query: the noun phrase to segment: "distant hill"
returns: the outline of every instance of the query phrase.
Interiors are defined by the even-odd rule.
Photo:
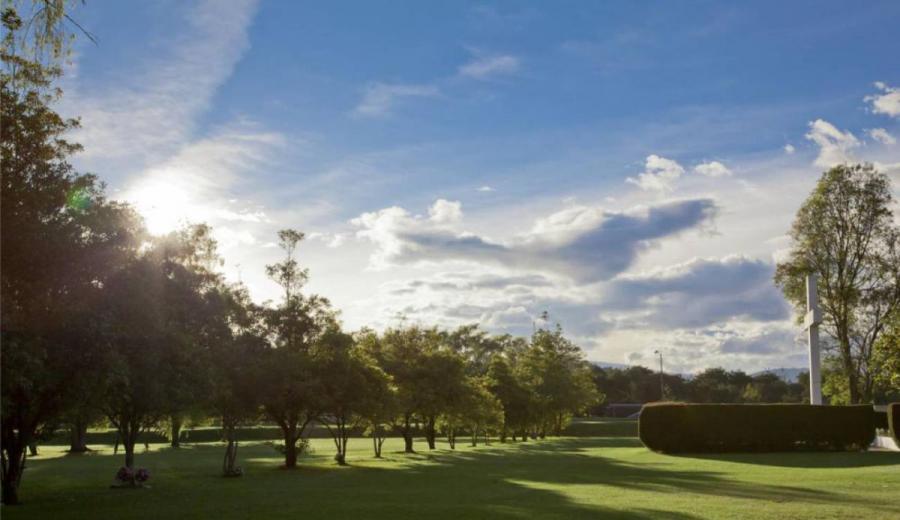
[[[805,368],[776,368],[762,371],[751,374],[753,376],[762,375],[760,374],[770,373],[774,374],[784,381],[791,383],[795,383],[799,374],[808,370]]]
[[[591,361],[592,364],[601,368],[610,368],[623,369],[628,368],[633,365],[625,364],[600,361]]]

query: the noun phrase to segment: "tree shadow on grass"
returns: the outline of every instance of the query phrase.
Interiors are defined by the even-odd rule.
[[[430,467],[410,467],[403,470],[408,473],[420,473],[423,480],[432,471],[435,463],[469,468],[465,472],[479,475],[479,479],[534,485],[538,487],[559,487],[586,485],[608,486],[655,493],[676,494],[686,493],[770,502],[799,502],[841,505],[858,504],[900,515],[900,508],[893,504],[875,503],[871,500],[820,489],[788,485],[774,485],[736,480],[723,471],[668,469],[674,463],[660,462],[644,462],[636,464],[608,458],[588,451],[600,447],[639,447],[640,443],[630,439],[593,438],[589,439],[566,439],[518,445],[515,449],[488,449],[459,453],[442,454],[432,458]],[[853,464],[848,457],[839,467],[853,467],[871,465],[866,463]],[[886,457],[880,464],[897,464],[900,460],[893,457]],[[703,457],[710,460],[733,460],[729,458]],[[822,467],[832,467],[833,462],[821,462]],[[812,464],[801,465],[798,460],[798,467],[818,467]],[[865,456],[859,453],[846,455]],[[836,454],[813,454],[826,456]]]
[[[139,455],[139,464],[153,470],[153,489],[130,495],[127,505],[105,488],[117,461],[100,457],[59,462],[63,459],[35,461],[36,472],[27,476],[53,480],[25,482],[28,503],[21,511],[33,511],[17,518],[75,518],[113,516],[128,510],[152,511],[155,517],[280,518],[405,518],[409,517],[514,519],[523,518],[601,518],[690,520],[713,514],[707,510],[698,516],[684,510],[683,500],[678,511],[665,510],[672,497],[690,494],[772,502],[797,502],[851,506],[859,504],[878,511],[900,514],[896,506],[823,490],[740,481],[721,471],[684,469],[683,457],[658,457],[642,462],[630,462],[605,456],[601,448],[640,448],[639,440],[626,438],[581,438],[487,446],[454,452],[449,450],[423,451],[413,455],[386,451],[386,461],[367,457],[351,458],[351,467],[340,467],[330,462],[330,452],[301,457],[299,471],[278,471],[280,457],[269,445],[242,445],[241,463],[247,471],[241,479],[220,478],[222,447],[217,445],[197,446],[188,451],[161,450]],[[641,503],[628,506],[604,504],[605,487],[644,492]]]

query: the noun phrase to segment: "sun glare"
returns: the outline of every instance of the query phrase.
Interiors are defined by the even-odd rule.
[[[162,235],[175,230],[187,223],[193,221],[196,212],[188,193],[182,188],[173,184],[161,182],[150,182],[136,186],[126,197],[126,198],[144,219],[147,230],[153,235]]]

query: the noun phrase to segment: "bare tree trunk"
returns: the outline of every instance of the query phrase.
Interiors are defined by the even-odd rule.
[[[297,450],[296,446],[297,438],[294,433],[294,428],[290,428],[284,433],[285,451],[285,462],[284,467],[287,469],[292,469],[296,467],[297,457]]]
[[[171,436],[171,442],[170,444],[172,448],[180,448],[180,435],[182,428],[183,422],[181,416],[171,416],[170,420],[171,428],[170,434]]]
[[[8,441],[2,448],[2,502],[6,505],[15,505],[19,504],[18,490],[25,464],[26,454],[26,450],[22,443],[21,439],[4,439]]]
[[[135,442],[131,439],[126,439],[124,443],[125,455],[125,466],[129,468],[133,469],[134,465],[134,446]]]
[[[86,444],[87,426],[87,422],[80,420],[75,420],[70,426],[70,446],[69,453],[85,453],[89,450]]]
[[[435,426],[436,418],[432,416],[428,418],[426,425],[426,438],[428,446],[430,450],[434,450],[436,447],[436,435]]]
[[[414,453],[413,438],[411,432],[404,432],[403,437],[404,438],[405,450],[406,453]]]

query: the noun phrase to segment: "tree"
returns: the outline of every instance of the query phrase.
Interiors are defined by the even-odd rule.
[[[777,266],[775,280],[801,316],[805,313],[805,279],[808,274],[817,274],[824,332],[836,343],[835,354],[852,403],[872,401],[876,369],[872,363],[874,348],[887,326],[889,317],[900,305],[900,227],[895,222],[891,208],[893,201],[889,178],[868,165],[836,166],[823,174],[816,187],[801,207],[791,229],[792,249],[788,259]]]
[[[3,232],[0,236],[0,287],[2,334],[2,416],[0,430],[3,500],[4,504],[18,504],[18,492],[28,446],[33,445],[38,435],[55,427],[70,401],[82,395],[82,384],[91,387],[94,351],[82,348],[95,344],[86,335],[96,330],[79,319],[84,305],[92,301],[123,256],[128,256],[138,242],[139,221],[127,207],[105,200],[102,185],[91,175],[77,175],[67,159],[81,148],[64,137],[77,126],[77,121],[64,119],[51,108],[62,92],[51,87],[61,72],[55,62],[63,53],[66,34],[63,23],[67,17],[63,2],[52,1],[24,23],[14,7],[3,8],[4,34],[0,51],[3,66],[0,75],[0,210]],[[39,61],[39,56],[49,49],[48,61]]]
[[[362,415],[367,433],[373,438],[373,450],[375,458],[381,458],[383,444],[399,413],[397,396],[398,390],[391,377],[378,366],[378,362],[372,354],[378,352],[379,338],[374,331],[364,329],[357,334],[356,341],[356,347],[360,354],[381,371],[383,376],[370,381],[366,398],[367,402],[362,406]]]
[[[900,401],[900,310],[893,315],[886,330],[875,344],[872,365],[876,371],[874,376],[875,396],[876,402],[886,403]]]
[[[296,468],[297,456],[297,443],[312,420],[321,415],[322,400],[319,392],[320,386],[311,349],[335,321],[334,315],[325,299],[315,295],[305,296],[300,291],[308,278],[307,270],[300,268],[294,257],[297,245],[304,238],[302,233],[289,229],[278,232],[280,244],[285,253],[285,258],[282,262],[266,266],[267,275],[282,287],[285,296],[279,306],[266,309],[264,315],[267,337],[271,346],[264,357],[263,366],[265,377],[261,385],[261,397],[264,410],[268,417],[281,428],[284,441],[285,469]]]
[[[371,337],[362,345],[384,371],[390,376],[396,388],[395,400],[396,414],[393,420],[393,428],[404,438],[404,448],[406,453],[414,453],[414,435],[422,415],[424,397],[429,390],[430,382],[423,375],[424,360],[428,352],[434,345],[437,334],[435,330],[427,330],[415,326],[389,329],[378,339]]]
[[[320,390],[323,402],[319,419],[331,435],[337,451],[335,459],[338,464],[346,465],[346,453],[349,437],[353,430],[360,427],[365,421],[367,408],[378,404],[372,402],[372,397],[384,395],[388,380],[387,376],[365,352],[355,346],[353,337],[340,331],[335,327],[331,327],[322,337],[316,349],[315,357],[317,370],[322,384]],[[380,446],[376,447],[376,455],[380,454]]]
[[[464,412],[467,405],[467,383],[465,362],[461,356],[452,351],[438,348],[436,344],[431,344],[418,361],[417,373],[418,385],[417,395],[418,409],[423,421],[425,436],[429,449],[436,449],[436,427],[438,419],[444,414],[447,419],[452,418],[453,432]],[[439,339],[438,335],[430,334],[431,339]]]
[[[165,357],[162,346],[178,339],[166,334],[164,310],[162,306],[165,277],[159,265],[151,255],[134,260],[107,283],[106,298],[95,314],[103,324],[102,342],[106,352],[106,388],[102,409],[117,431],[125,450],[125,467],[134,468],[134,447],[141,433],[151,428],[165,416],[167,389]]]
[[[469,383],[469,401],[465,416],[465,420],[471,435],[471,446],[477,446],[479,436],[483,436],[489,444],[491,433],[496,433],[503,425],[503,408],[500,400],[491,393],[487,380],[472,378]]]
[[[503,414],[500,430],[500,441],[505,442],[508,435],[512,436],[514,442],[519,432],[525,440],[525,431],[531,420],[532,411],[531,407],[532,397],[530,391],[520,379],[508,360],[504,357],[495,357],[489,366],[487,384],[490,391],[501,403]]]
[[[207,401],[208,410],[220,418],[226,447],[223,462],[223,476],[242,476],[242,470],[236,465],[238,445],[237,429],[241,424],[257,420],[260,395],[258,389],[263,374],[260,364],[265,355],[267,346],[259,317],[258,309],[252,303],[244,287],[220,285],[217,290],[209,292],[208,299],[214,310],[211,315],[218,317],[209,329],[210,340],[207,346],[208,354],[209,397]]]
[[[561,328],[558,324],[554,330],[539,329],[534,333],[530,347],[523,356],[519,367],[528,387],[534,395],[533,405],[536,416],[532,431],[542,437],[551,432],[556,435],[561,435],[562,430],[573,414],[579,413],[601,398],[593,382],[591,370],[580,348],[564,337]]]

